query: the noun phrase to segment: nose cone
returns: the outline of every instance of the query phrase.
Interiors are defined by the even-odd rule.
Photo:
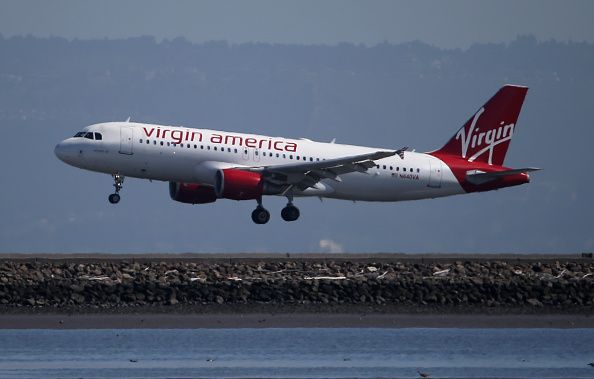
[[[67,140],[65,140],[56,145],[54,151],[55,155],[62,161],[68,164],[73,165],[78,153],[77,147],[74,144]]]
[[[54,153],[60,160],[64,161],[64,150],[62,144],[63,143],[59,143],[55,146]]]

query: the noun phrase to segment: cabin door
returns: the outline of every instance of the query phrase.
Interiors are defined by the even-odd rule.
[[[129,155],[133,155],[133,128],[126,126],[121,126],[120,129],[120,148],[119,153]]]
[[[435,188],[439,188],[441,187],[442,177],[442,165],[441,161],[437,161],[431,160],[430,163],[430,171],[428,187]]]

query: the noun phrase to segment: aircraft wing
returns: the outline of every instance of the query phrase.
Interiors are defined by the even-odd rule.
[[[398,150],[381,150],[369,153],[330,159],[312,162],[305,162],[257,167],[243,168],[250,171],[261,172],[265,180],[277,185],[286,185],[288,189],[294,187],[300,190],[315,186],[321,179],[329,179],[341,182],[340,175],[355,172],[365,172],[376,165],[374,161],[398,154],[402,156],[406,148]]]

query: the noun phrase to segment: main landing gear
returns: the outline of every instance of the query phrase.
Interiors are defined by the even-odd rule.
[[[256,201],[258,201],[258,205],[256,209],[252,212],[252,219],[254,223],[259,224],[265,224],[269,221],[270,217],[270,215],[269,211],[265,209],[262,205],[262,201],[261,197]]]
[[[295,221],[299,218],[300,214],[300,212],[298,208],[291,203],[293,202],[289,202],[282,210],[281,212],[281,216],[284,221],[290,222]]]
[[[253,222],[260,225],[268,222],[270,218],[270,212],[263,207],[261,197],[258,201],[258,205],[256,209],[252,212],[252,218]],[[293,205],[291,197],[288,203],[282,210],[281,215],[282,219],[288,222],[295,221],[299,218],[300,212],[298,208]]]
[[[122,189],[124,180],[124,176],[123,176],[119,174],[111,174],[114,179],[114,183],[115,193],[109,195],[108,199],[111,204],[116,204],[120,201],[120,197],[119,192]]]

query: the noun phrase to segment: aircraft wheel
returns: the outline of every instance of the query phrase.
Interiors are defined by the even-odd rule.
[[[270,217],[270,214],[265,208],[261,207],[257,207],[252,213],[252,219],[254,223],[259,224],[265,224],[269,221]]]
[[[285,221],[289,222],[294,221],[298,219],[300,215],[300,212],[298,208],[291,204],[283,208],[281,212],[281,216]]]
[[[111,204],[117,204],[120,200],[120,195],[116,193],[109,195],[108,199]]]

